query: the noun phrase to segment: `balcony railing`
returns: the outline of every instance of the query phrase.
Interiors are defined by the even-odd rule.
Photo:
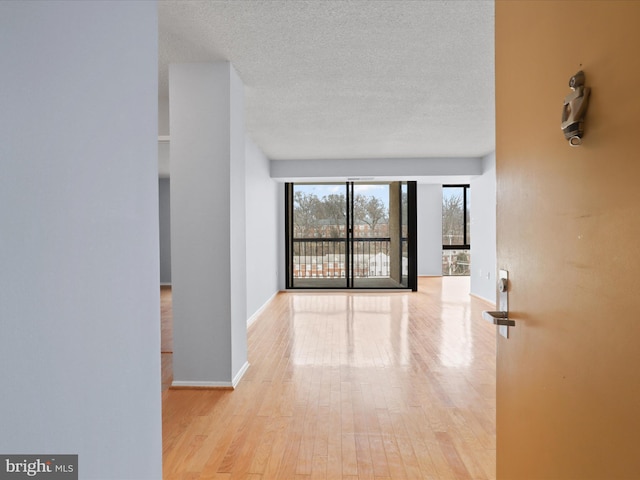
[[[461,249],[457,250],[449,249],[443,249],[442,266],[442,272],[443,276],[470,276],[470,249]]]
[[[347,271],[346,239],[324,238],[298,238],[293,240],[293,278],[345,278]],[[349,258],[354,278],[388,278],[390,274],[390,238],[378,237],[376,238],[356,238],[351,240],[352,254]]]

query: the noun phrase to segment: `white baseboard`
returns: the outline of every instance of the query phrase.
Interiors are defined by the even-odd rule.
[[[198,381],[177,381],[173,380],[170,388],[181,389],[234,389],[232,382],[220,382]]]
[[[267,306],[275,297],[280,292],[276,291],[260,308],[247,319],[247,327],[248,327],[254,323],[257,318],[263,311]]]
[[[245,363],[235,376],[231,382],[194,381],[173,381],[170,388],[181,389],[235,389],[238,384],[248,369],[250,365],[247,361]]]
[[[247,361],[240,369],[232,381],[232,388],[236,389],[235,388],[238,384],[248,369],[250,365],[248,361]]]

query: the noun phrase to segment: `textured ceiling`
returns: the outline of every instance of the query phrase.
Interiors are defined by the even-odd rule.
[[[163,1],[159,2],[159,81],[161,98],[168,96],[168,63],[229,60],[245,84],[246,125],[249,135],[269,159],[293,159],[481,156],[495,150],[494,87],[494,1],[431,0],[279,1]]]

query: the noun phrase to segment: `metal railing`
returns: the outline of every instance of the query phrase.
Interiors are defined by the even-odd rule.
[[[443,249],[442,266],[442,272],[443,276],[470,276],[470,249],[461,249],[457,250],[449,249]]]
[[[293,278],[344,278],[347,273],[347,266],[350,262],[354,278],[389,277],[390,273],[390,238],[381,237],[363,238],[350,239],[352,247],[352,254],[347,261],[346,239],[329,238],[293,238]]]

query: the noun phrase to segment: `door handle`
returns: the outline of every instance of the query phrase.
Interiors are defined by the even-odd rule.
[[[515,321],[508,318],[508,312],[502,311],[483,311],[482,314],[483,319],[484,319],[495,325],[510,326],[515,327]]]
[[[510,327],[515,327],[515,321],[509,318],[509,310],[508,293],[510,289],[509,276],[507,270],[499,270],[499,273],[497,287],[498,292],[497,299],[497,307],[501,310],[495,311],[482,311],[482,318],[493,324],[498,326],[499,334],[506,338],[509,338],[508,331]]]

